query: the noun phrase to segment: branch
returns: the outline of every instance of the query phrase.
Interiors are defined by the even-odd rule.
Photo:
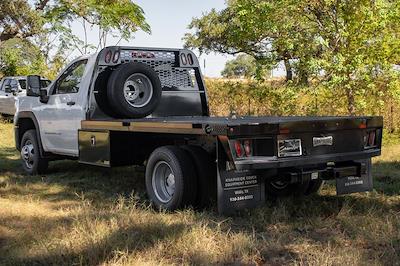
[[[38,11],[42,11],[47,5],[50,0],[40,0],[36,5],[36,10]]]

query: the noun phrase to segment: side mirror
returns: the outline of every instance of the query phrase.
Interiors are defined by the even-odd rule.
[[[41,89],[40,82],[40,76],[36,75],[31,75],[27,76],[27,96],[38,97],[40,96],[40,87]]]

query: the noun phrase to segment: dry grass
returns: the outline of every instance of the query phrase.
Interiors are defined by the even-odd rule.
[[[332,185],[326,185],[319,195],[302,199],[287,199],[276,202],[269,202],[262,208],[244,212],[234,217],[220,217],[212,210],[197,212],[189,210],[172,213],[160,213],[149,208],[145,199],[142,169],[132,167],[107,170],[64,161],[51,164],[50,174],[36,177],[25,176],[19,166],[18,156],[13,147],[12,124],[0,123],[0,264],[10,265],[21,264],[42,264],[69,265],[74,264],[107,265],[202,264],[257,264],[280,265],[284,264],[299,265],[400,265],[400,179],[400,144],[392,144],[384,148],[383,156],[374,161],[375,192],[336,197]]]

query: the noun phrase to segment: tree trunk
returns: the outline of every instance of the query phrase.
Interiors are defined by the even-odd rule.
[[[351,88],[347,88],[346,91],[346,93],[348,104],[347,108],[348,110],[349,115],[354,116],[355,114],[355,99],[353,91]]]
[[[308,73],[305,71],[300,71],[299,74],[299,81],[301,85],[308,86],[309,84],[308,77]]]
[[[284,63],[286,71],[286,81],[290,81],[293,80],[293,70],[288,58],[285,57],[284,59]]]

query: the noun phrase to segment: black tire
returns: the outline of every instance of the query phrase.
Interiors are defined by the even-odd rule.
[[[166,146],[155,149],[150,156],[146,166],[146,171],[145,175],[146,181],[146,188],[149,199],[157,209],[163,209],[171,211],[187,206],[194,205],[197,194],[197,177],[195,172],[195,168],[190,158],[184,150],[174,146]],[[168,199],[163,198],[156,187],[156,181],[153,181],[153,172],[156,176],[156,172],[160,164],[166,164],[169,166],[174,178],[174,193],[169,194],[170,198]],[[165,178],[166,185],[168,181]]]
[[[309,195],[317,193],[320,189],[323,184],[323,180],[319,178],[315,180],[310,180],[309,186],[308,187],[305,193],[304,193],[305,195]]]
[[[145,117],[152,113],[156,108],[161,98],[162,89],[160,80],[157,73],[152,68],[145,64],[136,62],[134,63],[128,63],[118,66],[111,74],[107,84],[107,94],[109,103],[113,110],[120,116],[128,118],[140,118]],[[139,107],[131,105],[126,99],[124,95],[124,88],[125,84],[133,74],[142,75],[143,80],[148,81],[152,88],[152,93],[148,93],[150,90],[146,88],[135,97],[141,101],[141,97],[148,96],[146,101],[141,105]],[[135,88],[139,86],[130,85],[131,88]],[[139,85],[144,83],[135,83]]]
[[[48,167],[48,160],[41,157],[40,152],[40,148],[37,137],[36,130],[32,129],[25,132],[22,138],[21,143],[21,156],[23,169],[30,175],[34,175],[41,174],[45,173]]]
[[[216,201],[217,195],[217,172],[216,165],[213,161],[210,155],[202,148],[198,146],[190,146],[186,145],[181,147],[188,153],[192,160],[194,164],[197,175],[197,182],[198,190],[195,205],[200,208],[204,208],[210,206],[213,201]]]
[[[110,76],[112,72],[112,68],[107,68],[107,69],[100,73],[97,78],[95,84],[95,88],[97,89],[97,93],[94,94],[97,105],[103,113],[111,117],[116,118],[120,118],[120,115],[117,114],[111,106],[108,99],[107,90],[107,84]]]

